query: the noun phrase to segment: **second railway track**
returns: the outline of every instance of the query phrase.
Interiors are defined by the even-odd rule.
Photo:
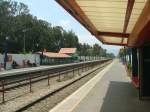
[[[26,111],[31,108],[35,106],[33,105],[40,104],[38,103],[46,100],[44,99],[46,99],[57,94],[58,92],[58,94],[70,87],[71,86],[76,85],[79,85],[74,88],[81,86],[80,83],[78,84],[76,82],[81,82],[79,81],[84,80],[88,77],[89,77],[93,76],[90,74],[93,74],[100,69],[101,69],[109,63],[112,61],[108,60],[107,61],[103,61],[94,65],[92,64],[81,66],[71,67],[66,70],[62,70],[56,73],[49,72],[49,74],[51,73],[51,75],[44,75],[40,75],[40,77],[38,77],[38,74],[34,79],[33,77],[32,82],[28,82],[22,83],[17,86],[16,84],[19,82],[15,81],[11,81],[15,83],[8,83],[8,87],[7,85],[4,85],[8,88],[4,88],[8,91],[7,95],[12,94],[16,89],[16,93],[19,94],[23,92],[22,88],[27,87],[24,89],[28,91],[28,92],[22,95],[18,95],[22,97],[20,98],[17,97],[13,98],[9,101],[10,100],[7,100],[8,97],[6,96],[6,103],[1,103],[0,106],[0,111],[3,112],[7,112],[18,111],[18,112],[26,110],[24,111]],[[54,84],[55,82],[51,80],[54,80],[58,83],[56,80],[60,79],[60,78],[64,80],[63,77],[67,76],[72,76],[69,80],[60,82],[60,84],[57,85],[59,86],[55,88],[54,89],[52,84],[56,85],[58,84]],[[44,81],[45,84],[45,82],[49,84],[49,83],[51,84],[44,89],[47,89],[49,92],[46,93],[46,94],[43,92],[44,94],[44,95],[39,97],[38,94],[40,95],[41,93],[37,92],[39,91],[45,91],[41,85]],[[30,91],[31,93],[29,94],[29,86],[30,86],[32,87],[32,89],[35,91]],[[52,104],[55,102],[56,103],[57,103],[57,99],[56,98],[56,102],[53,100],[54,101]],[[65,94],[71,94],[66,92]],[[36,97],[34,98],[32,100],[32,97]],[[35,85],[38,87],[34,87]],[[38,112],[37,110],[34,112]],[[29,112],[33,112],[35,111],[31,111]],[[49,86],[52,88],[50,89]],[[84,73],[85,71],[86,73],[86,74]],[[31,86],[30,84],[31,84],[33,85]],[[28,86],[25,85],[30,85]],[[30,96],[29,98],[28,95]],[[16,105],[13,104],[15,103]],[[43,111],[38,111],[41,112]],[[50,80],[48,80],[49,78]],[[64,96],[63,94],[62,96]],[[34,90],[35,89],[37,90]]]

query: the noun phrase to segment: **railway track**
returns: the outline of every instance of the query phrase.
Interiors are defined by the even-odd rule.
[[[54,84],[56,83],[60,80],[61,80],[62,77],[65,77],[66,74],[70,75],[70,76],[76,72],[79,74],[80,71],[81,73],[81,69],[77,68],[74,68],[74,70],[70,69],[71,70],[61,71],[57,72],[59,73],[49,74],[51,75],[36,76],[34,79],[33,77],[31,82],[27,79],[28,80],[24,79],[26,80],[21,80],[21,83],[20,81],[16,81],[12,83],[5,85],[4,92],[5,90],[5,102],[7,102],[19,97],[23,96],[24,95],[34,91],[34,92],[38,91],[36,90],[39,89],[43,87],[43,88],[47,86],[45,85],[50,86],[52,83],[52,86],[54,82]],[[26,92],[22,92],[20,91],[25,91],[23,90],[27,90]],[[44,82],[44,86],[39,87],[41,86],[39,85],[43,85]],[[1,98],[0,96],[0,100],[2,100]],[[53,80],[55,81],[50,81]]]
[[[36,106],[34,108],[39,107],[35,105],[38,105],[36,104],[40,105],[38,104],[39,102],[42,106],[42,101],[48,98],[49,98],[55,94],[59,93],[59,92],[64,90],[69,87],[75,84],[76,83],[77,83],[81,80],[91,75],[92,73],[92,77],[89,77],[88,80],[84,81],[86,82],[96,75],[96,73],[103,69],[104,67],[110,63],[111,62],[108,62],[103,65],[99,67],[97,67],[92,70],[88,72],[82,76],[78,78],[67,84],[63,86],[48,94],[34,101],[23,107],[18,109],[18,110],[15,111],[18,112],[22,112],[20,111],[28,112],[32,112],[33,110],[30,111],[30,108],[32,108],[32,106]],[[47,112],[45,110],[45,108],[43,112]],[[82,84],[79,86],[80,87]]]
[[[44,70],[32,72],[30,73],[31,72],[24,73],[20,73],[20,75],[16,75],[12,76],[14,75],[6,76],[5,78],[5,74],[2,78],[0,76],[0,87],[4,85],[5,87],[5,89],[6,91],[12,89],[23,86],[24,85],[29,84],[30,82],[31,81],[27,82],[24,82],[31,79],[32,79],[31,83],[32,83],[39,81],[48,77],[46,76],[49,76],[49,78],[56,77],[58,76],[66,73],[69,72],[79,69],[83,69],[89,66],[88,62],[86,66],[86,63],[84,63],[81,65],[77,63],[78,64],[74,64],[70,66],[71,65],[64,65],[64,68],[63,66],[59,66],[55,68],[55,67],[49,70],[48,68],[48,70]],[[19,85],[16,84],[20,83],[19,84]],[[0,91],[1,93],[1,89]]]
[[[57,76],[61,77],[60,76],[69,72],[74,72],[76,70],[80,71],[78,70],[82,69],[82,72],[84,68],[87,68],[91,66],[93,67],[100,61],[96,61],[93,63],[90,62],[78,64],[77,62],[77,64],[67,65],[57,67],[53,67],[55,68],[49,70],[49,69],[39,71],[23,73],[19,75],[16,72],[16,75],[13,74],[12,76],[10,75],[5,74],[4,77],[1,77],[0,75],[0,92],[3,92],[3,94],[6,92],[16,88],[24,86],[29,85],[31,86],[32,84],[42,80],[48,79],[48,80],[54,77],[59,77]],[[102,63],[108,60],[101,60]]]
[[[16,88],[28,85],[30,84],[29,80],[28,82],[26,81],[30,79],[26,78],[25,78],[23,79],[18,80],[11,82],[9,82],[5,84],[5,91],[9,91]],[[53,72],[50,76],[49,74],[49,78],[48,76],[43,74],[43,75],[42,77],[40,73],[40,75],[36,75],[35,77],[32,77],[32,82],[30,83],[36,83],[36,82],[50,78],[57,77],[66,73],[72,72],[74,70],[70,69],[72,70],[61,71],[54,73]],[[79,69],[81,68],[75,68],[74,71]]]
[[[105,65],[110,62],[110,60],[106,60],[98,63],[93,64],[93,63],[88,64],[84,64],[73,66],[66,67],[56,70],[56,69],[49,71],[39,72],[37,75],[37,71],[35,74],[24,74],[17,79],[8,81],[5,85],[5,88],[1,89],[2,97],[3,95],[5,99],[6,100],[0,98],[1,101],[4,100],[5,102],[0,103],[0,111],[3,112],[7,112],[7,111],[6,107],[10,107],[10,109],[15,108],[15,109],[13,110],[20,112],[18,111],[26,110],[26,108],[27,108],[41,101],[42,101],[48,97],[49,97],[64,90],[64,89],[73,85],[80,80],[84,79],[86,77],[90,74],[95,72],[99,67],[97,69],[97,66],[101,65],[101,68],[103,64]],[[15,101],[15,103],[19,101],[21,98],[27,99],[23,97],[26,96],[31,95],[31,98],[33,97],[35,93],[37,93],[45,88],[49,89],[49,87],[57,86],[57,82],[58,83],[63,86],[61,86],[58,88],[54,89],[54,90],[47,93],[43,96],[39,98],[32,101],[32,99],[31,101],[31,105],[30,103],[23,105],[19,106],[19,108],[17,106],[17,105],[14,106],[13,102]],[[58,82],[55,80],[62,80],[63,76],[64,78],[66,76],[72,76],[71,79],[68,79],[69,83],[66,81]],[[30,78],[31,77],[25,78],[28,76],[32,76],[32,80],[29,80]],[[88,71],[88,74],[84,74],[85,71]],[[23,92],[24,90],[28,91],[24,93]],[[44,84],[43,88],[41,85],[43,85]],[[15,96],[12,96],[10,95],[14,95]],[[13,112],[11,111],[9,111],[8,112]],[[55,81],[55,82],[53,81],[54,79]],[[30,93],[31,91],[31,94],[28,93]],[[20,99],[18,98],[21,97]],[[82,72],[82,76],[81,74]],[[77,79],[76,77],[77,75]],[[10,105],[9,103],[10,101]],[[66,82],[68,83],[65,83]],[[47,85],[49,86],[46,86]],[[30,89],[30,92],[29,91]]]

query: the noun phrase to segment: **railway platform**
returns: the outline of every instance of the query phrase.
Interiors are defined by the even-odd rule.
[[[57,105],[51,110],[48,112],[148,112],[150,109],[150,101],[143,100],[139,100],[138,91],[131,83],[130,78],[127,76],[125,68],[119,61],[120,60],[114,60],[113,63],[106,67],[103,71],[99,72],[96,76],[84,85],[74,93]]]

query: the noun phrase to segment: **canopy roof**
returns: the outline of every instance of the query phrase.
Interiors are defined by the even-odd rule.
[[[50,58],[69,58],[72,57],[66,54],[59,53],[49,52],[43,52],[43,55]],[[40,54],[42,54],[42,52],[37,52]]]
[[[55,0],[65,9],[75,18],[88,30],[98,39],[103,43],[108,44],[114,45],[133,46],[139,46],[146,42],[150,40],[150,39],[145,37],[145,35],[150,35],[148,32],[150,31],[150,0]]]
[[[59,52],[60,53],[67,54],[71,54],[76,53],[76,48],[61,48]]]

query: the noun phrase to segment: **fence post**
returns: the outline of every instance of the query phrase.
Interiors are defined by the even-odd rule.
[[[79,76],[80,65],[78,68],[78,74]]]
[[[48,87],[50,84],[50,77],[48,73]]]
[[[30,74],[29,75],[29,80],[30,92],[32,92],[32,78]]]
[[[87,63],[85,71],[86,70],[87,72],[88,68],[88,65]]]
[[[73,78],[74,76],[74,66],[73,68]]]
[[[61,80],[60,71],[59,72],[59,80],[58,78],[59,82]]]
[[[4,85],[4,80],[1,81],[2,87],[2,103],[6,102],[5,101],[5,85],[4,87],[5,83]]]

